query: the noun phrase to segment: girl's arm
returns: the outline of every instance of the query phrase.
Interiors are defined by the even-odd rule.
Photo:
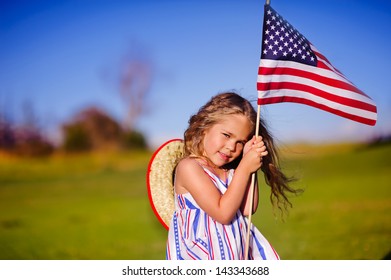
[[[257,171],[261,166],[260,156],[265,156],[267,152],[263,142],[259,142],[253,145],[254,141],[250,145],[252,145],[244,155],[236,170],[232,180],[226,192],[222,195],[215,186],[212,181],[195,159],[187,158],[181,161],[177,166],[176,179],[176,192],[181,193],[190,192],[197,203],[207,214],[217,221],[223,224],[229,224],[242,204],[247,190],[251,180],[251,174]]]
[[[250,213],[250,191],[251,179],[249,183],[240,209],[244,216],[248,216]],[[254,193],[253,195],[252,214],[255,213],[258,207],[259,191],[257,176],[257,174],[256,173],[255,178]]]

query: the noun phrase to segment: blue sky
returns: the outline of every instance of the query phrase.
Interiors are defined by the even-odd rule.
[[[151,64],[153,71],[151,88],[148,94],[148,112],[137,121],[137,128],[147,136],[151,145],[156,146],[171,138],[181,138],[191,115],[214,94],[228,90],[235,90],[251,100],[257,99],[256,83],[259,60],[264,1],[246,0],[165,0],[99,1],[0,1],[0,109],[12,114],[20,114],[23,102],[31,102],[42,126],[48,127],[48,132],[55,135],[55,128],[83,107],[91,105],[100,106],[117,118],[123,117],[126,109],[120,96],[116,80],[121,58],[130,53],[146,58]],[[327,0],[312,1],[306,0],[273,0],[270,5],[305,36],[340,70],[354,83],[374,100],[378,108],[378,121],[375,127],[365,125],[304,105],[284,103],[264,106],[261,114],[266,120],[277,139],[285,143],[295,141],[321,142],[363,140],[391,132],[391,89],[389,64],[391,60],[391,1]]]

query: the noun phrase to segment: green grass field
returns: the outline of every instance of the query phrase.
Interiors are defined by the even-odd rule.
[[[151,152],[128,152],[120,154],[93,154],[69,156],[58,155],[45,159],[22,159],[0,156],[0,259],[76,259],[105,259],[109,260],[130,259],[164,259],[167,232],[159,223],[149,204],[146,186],[146,171]],[[382,259],[391,252],[391,145],[366,148],[350,145],[319,146],[294,146],[282,149],[284,166],[289,174],[294,175],[299,179],[293,186],[305,189],[302,195],[292,198],[293,207],[283,221],[273,212],[270,204],[268,187],[262,185],[259,211],[253,217],[253,222],[270,241],[283,259]]]

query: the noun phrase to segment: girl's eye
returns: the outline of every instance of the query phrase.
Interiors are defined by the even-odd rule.
[[[237,144],[238,145],[242,148],[244,147],[245,143],[241,141],[238,141]]]
[[[230,135],[226,133],[223,133],[224,137],[229,138],[230,138]]]

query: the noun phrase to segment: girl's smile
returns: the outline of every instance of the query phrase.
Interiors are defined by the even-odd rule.
[[[220,155],[223,160],[228,162],[229,160],[229,156],[221,152],[219,152]]]

